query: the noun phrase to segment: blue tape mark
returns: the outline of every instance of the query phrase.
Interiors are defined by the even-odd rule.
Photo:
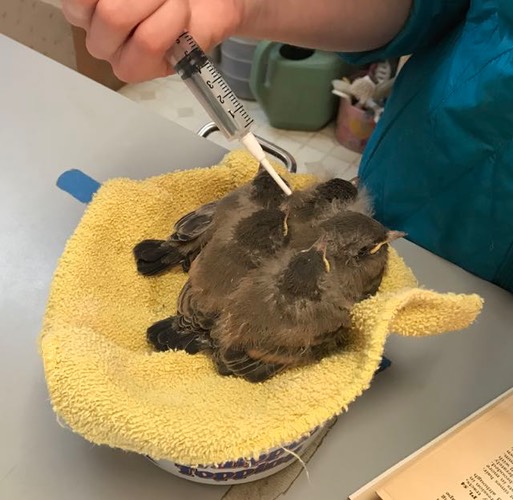
[[[77,169],[71,169],[61,174],[58,179],[56,185],[62,190],[66,192],[82,203],[89,203],[98,189],[100,188],[101,184],[83,172]]]
[[[383,356],[381,360],[380,365],[376,372],[377,373],[379,373],[390,367],[392,363],[391,360],[390,360],[384,356]]]

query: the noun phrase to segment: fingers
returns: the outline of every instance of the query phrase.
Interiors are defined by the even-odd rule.
[[[239,16],[235,4],[229,0],[63,0],[63,11],[70,24],[84,28],[87,32],[86,42],[88,51],[95,57],[109,62],[117,76],[123,81],[133,83],[169,75],[172,71],[166,57],[166,53],[172,46],[177,38],[186,30],[190,31],[203,49],[207,50],[232,32]],[[194,19],[191,19],[191,8],[194,8]]]
[[[62,6],[63,14],[70,24],[86,29],[88,29],[98,0],[63,0]]]
[[[167,0],[99,0],[96,6],[88,31],[86,43],[88,51],[95,57],[99,59],[110,60],[128,38],[133,29],[140,23],[143,22],[161,6]]]
[[[165,55],[175,41],[187,28],[190,18],[190,8],[187,0],[168,0],[138,26],[130,37],[110,61],[116,75],[123,81],[134,83],[168,75],[172,72],[169,64],[166,59]]]
[[[190,6],[188,0],[64,0],[63,9],[66,17],[70,23],[83,28],[87,31],[86,46],[92,56],[110,62],[117,77],[124,81],[133,83],[167,75],[172,72],[165,55],[174,42],[187,28],[190,18]]]

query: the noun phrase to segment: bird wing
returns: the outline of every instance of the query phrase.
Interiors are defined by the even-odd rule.
[[[339,329],[325,334],[319,339],[319,343],[311,346],[309,354],[312,359],[316,361],[320,360],[334,353],[349,349],[355,344],[356,340],[354,332],[345,325],[342,325]]]
[[[201,206],[191,212],[188,213],[179,219],[174,226],[174,232],[171,236],[171,241],[184,242],[188,242],[196,239],[206,231],[210,226],[213,220],[217,208],[218,202],[214,201]]]
[[[193,287],[191,285],[190,281],[187,281],[181,291],[177,301],[177,313],[176,322],[178,329],[182,332],[186,332],[195,333],[208,336],[215,322],[215,314],[211,314],[203,310],[198,306]]]
[[[258,358],[259,352],[254,353],[255,357],[251,356],[244,349],[230,348],[217,353],[218,361],[218,367],[222,366],[225,374],[232,374],[254,383],[262,382],[271,378],[282,371],[287,368],[286,364],[280,362],[276,363],[270,363]]]

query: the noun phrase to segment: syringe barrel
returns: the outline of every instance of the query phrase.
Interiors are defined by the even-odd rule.
[[[232,104],[228,109],[222,104],[226,104],[228,97],[222,95],[227,92],[213,94],[211,89],[208,85],[208,80],[206,83],[197,73],[183,80],[185,83],[206,111],[210,117],[216,124],[220,130],[228,140],[237,140],[249,132],[249,126],[245,120],[240,120],[236,110],[237,105]],[[233,116],[228,113],[233,112]]]
[[[253,121],[226,82],[210,62],[205,54],[188,33],[184,33],[178,39],[168,54],[170,63],[218,127],[228,140],[238,140],[249,132]]]

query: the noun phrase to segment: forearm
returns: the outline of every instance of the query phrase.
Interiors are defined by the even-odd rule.
[[[306,47],[345,52],[372,50],[390,42],[402,28],[408,17],[413,0],[240,0],[243,6],[242,21],[237,31],[236,35],[259,39],[267,39]]]

